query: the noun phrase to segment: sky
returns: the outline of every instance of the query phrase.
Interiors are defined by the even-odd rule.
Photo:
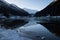
[[[14,4],[21,8],[26,8],[35,10],[39,11],[43,9],[53,1],[54,0],[4,0],[11,4]]]

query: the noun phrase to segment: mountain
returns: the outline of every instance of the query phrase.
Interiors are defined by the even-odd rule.
[[[34,14],[38,11],[36,10],[30,9],[26,8],[22,8],[30,14]]]
[[[22,19],[18,19],[20,20],[16,19],[11,19],[9,18],[13,15],[14,16],[23,16],[21,18],[24,16],[30,16],[30,14],[24,10],[13,4],[10,4],[4,1],[5,0],[0,0],[0,15],[2,15],[0,19],[0,24],[4,25],[2,27],[4,26],[4,28],[11,29],[13,29],[21,26],[27,23],[28,22]],[[2,18],[3,15],[5,18]],[[6,17],[7,17],[7,18],[6,19]],[[11,22],[11,20],[12,20],[12,21]]]
[[[7,17],[9,17],[9,14],[19,16],[29,16],[29,13],[15,5],[16,4],[10,4],[4,1],[0,0],[0,13],[4,13],[2,14],[5,15]]]
[[[48,30],[50,30],[52,33],[55,33],[55,35],[57,35],[60,36],[60,31],[59,30],[60,30],[60,27],[59,26],[60,26],[60,0],[57,0],[56,2],[53,2],[48,5],[46,8],[43,9],[43,10],[37,12],[34,16],[36,17],[41,17],[42,16],[46,17],[47,15],[50,15],[49,19],[50,19],[49,22],[47,21],[46,22],[48,22],[48,23],[41,23],[39,22],[39,24],[41,24],[46,27]],[[42,18],[44,22],[46,19]],[[54,16],[55,16],[55,17]],[[54,18],[53,18],[54,17]],[[47,19],[48,19],[48,18]]]
[[[34,16],[45,16],[49,15],[54,16],[60,16],[60,10],[59,12],[60,8],[60,0],[57,0],[55,3],[54,1],[47,6],[47,7],[42,10],[37,12]]]

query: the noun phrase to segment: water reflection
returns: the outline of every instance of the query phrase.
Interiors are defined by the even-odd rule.
[[[40,18],[39,21],[38,20],[37,21],[35,17],[28,17],[28,18],[26,18],[26,21],[28,19],[28,23],[22,26],[19,27],[17,27],[17,29],[12,29],[18,33],[15,33],[19,35],[19,37],[21,38],[21,40],[59,40],[59,38],[49,31],[47,28],[46,29],[44,25],[38,24],[37,22],[40,22]],[[42,19],[42,21],[48,20],[45,18],[45,20],[43,19],[43,17],[40,17]],[[9,33],[6,29],[5,31],[2,32]],[[11,20],[16,20],[16,19],[11,19],[11,17],[10,18]],[[20,20],[22,17],[20,17]],[[50,18],[50,17],[47,17],[47,18]],[[10,34],[7,34],[7,35],[10,35]],[[24,19],[25,17],[23,17]],[[56,18],[55,16],[54,18]],[[19,20],[18,18],[17,20]],[[11,33],[14,34],[14,33]],[[42,23],[44,23],[42,22]],[[20,24],[19,24],[20,25]],[[13,26],[12,26],[13,27]],[[12,31],[12,30],[11,30]],[[6,32],[7,31],[7,32]],[[17,31],[18,31],[18,32]],[[14,35],[13,36],[14,36]]]

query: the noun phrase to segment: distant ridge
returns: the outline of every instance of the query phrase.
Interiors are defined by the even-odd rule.
[[[34,14],[38,11],[36,10],[30,9],[26,8],[22,8],[30,14]]]

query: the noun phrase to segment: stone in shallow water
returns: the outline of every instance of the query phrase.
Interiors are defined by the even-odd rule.
[[[40,38],[43,40],[46,38],[44,36]]]

